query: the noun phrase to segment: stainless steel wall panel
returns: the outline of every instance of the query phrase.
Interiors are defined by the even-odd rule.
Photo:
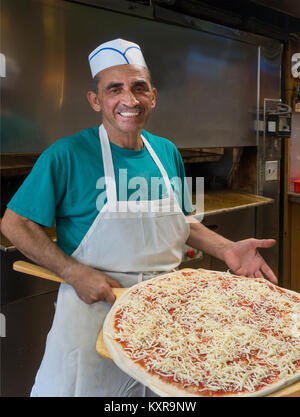
[[[278,44],[274,44],[274,42],[271,42],[267,45],[261,46],[261,54],[260,77],[261,81],[260,102],[260,106],[263,107],[265,98],[274,99],[279,99],[281,90],[281,62],[282,46],[278,41]]]
[[[29,396],[38,369],[44,353],[46,338],[51,326],[55,310],[54,303],[57,297],[57,292],[50,292],[38,296],[21,299],[13,303],[10,303],[2,307],[2,312],[5,316],[6,320],[6,337],[1,338],[1,396],[6,397],[25,397]]]
[[[150,123],[151,128],[162,136],[171,137],[178,147],[221,146],[242,146],[255,144],[255,133],[253,128],[256,109],[256,83],[257,51],[256,47],[213,35],[185,29],[185,36],[172,27],[176,48],[168,49],[169,39],[163,42],[162,49],[168,50],[168,54],[162,54],[159,60],[161,68],[154,67],[154,79],[159,81],[158,88],[159,94],[156,112],[157,118],[153,117]]]
[[[280,249],[279,233],[280,213],[279,209],[280,193],[280,174],[279,170],[281,155],[281,143],[282,139],[272,136],[265,135],[262,133],[258,135],[257,158],[257,189],[258,193],[267,197],[274,199],[274,203],[257,209],[257,225],[256,229],[258,238],[273,238],[278,242],[274,247],[264,251],[264,258],[277,275],[279,275],[279,253]],[[281,45],[277,46],[270,44],[261,47],[260,62],[260,74],[259,107],[262,114],[265,99],[274,99],[279,100],[281,97],[281,57],[282,49]],[[278,161],[278,180],[274,181],[265,181],[265,165],[267,160],[271,160]],[[278,276],[281,283],[283,278]]]
[[[7,77],[1,80],[2,124],[2,152],[25,152],[42,151],[57,139],[99,123],[98,115],[91,110],[86,99],[86,92],[90,84],[90,72],[87,59],[88,53],[100,43],[118,37],[134,41],[141,44],[155,83],[159,91],[157,107],[147,127],[153,133],[170,138],[179,147],[238,146],[255,145],[256,141],[253,122],[256,114],[257,55],[258,36],[249,37],[253,42],[245,43],[246,35],[242,37],[243,41],[228,38],[215,34],[141,18],[70,2],[42,0],[3,0],[1,13],[2,51],[7,57]]]

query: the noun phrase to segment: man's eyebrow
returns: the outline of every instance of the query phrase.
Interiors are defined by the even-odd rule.
[[[105,87],[106,92],[107,91],[111,90],[110,89],[122,87],[125,84],[121,82],[113,82],[115,81],[111,82]],[[142,79],[138,80],[136,80],[131,83],[132,86],[147,86],[148,88],[148,84],[146,80]]]
[[[132,81],[132,85],[143,85],[148,86],[148,85],[147,81],[146,81],[142,79],[141,80],[137,80],[133,82]]]
[[[111,82],[105,87],[105,91],[106,89],[107,91],[113,88],[118,88],[124,85],[122,84],[124,83],[116,82]]]

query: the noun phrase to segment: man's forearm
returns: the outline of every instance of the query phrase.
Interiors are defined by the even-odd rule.
[[[120,287],[119,282],[113,279],[103,272],[83,264],[65,253],[48,237],[41,226],[7,209],[3,218],[1,225],[1,232],[27,257],[38,264],[54,272],[72,286],[81,300],[88,304],[100,301],[106,301],[111,305],[115,302],[115,297],[112,291],[112,287]]]
[[[196,249],[202,250],[202,251],[219,259],[224,260],[223,253],[225,248],[231,241],[216,233],[206,227],[199,222],[194,218],[191,217],[190,230],[190,234],[186,244]]]
[[[65,253],[50,239],[41,226],[7,209],[1,224],[1,230],[7,237],[18,249],[22,253],[27,257],[38,264],[52,271],[64,279],[68,281],[68,277],[72,268],[76,268],[79,264],[76,260]]]

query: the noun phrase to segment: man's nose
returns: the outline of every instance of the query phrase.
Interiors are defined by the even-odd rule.
[[[129,107],[133,107],[137,105],[139,102],[133,92],[129,90],[128,90],[123,93],[123,104],[124,104]]]

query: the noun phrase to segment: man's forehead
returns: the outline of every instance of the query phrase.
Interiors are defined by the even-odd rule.
[[[99,80],[105,84],[113,82],[129,82],[133,83],[137,80],[150,82],[150,78],[149,74],[146,68],[138,65],[134,65],[128,64],[130,65],[124,65],[114,66],[106,69],[102,71],[98,74]]]

